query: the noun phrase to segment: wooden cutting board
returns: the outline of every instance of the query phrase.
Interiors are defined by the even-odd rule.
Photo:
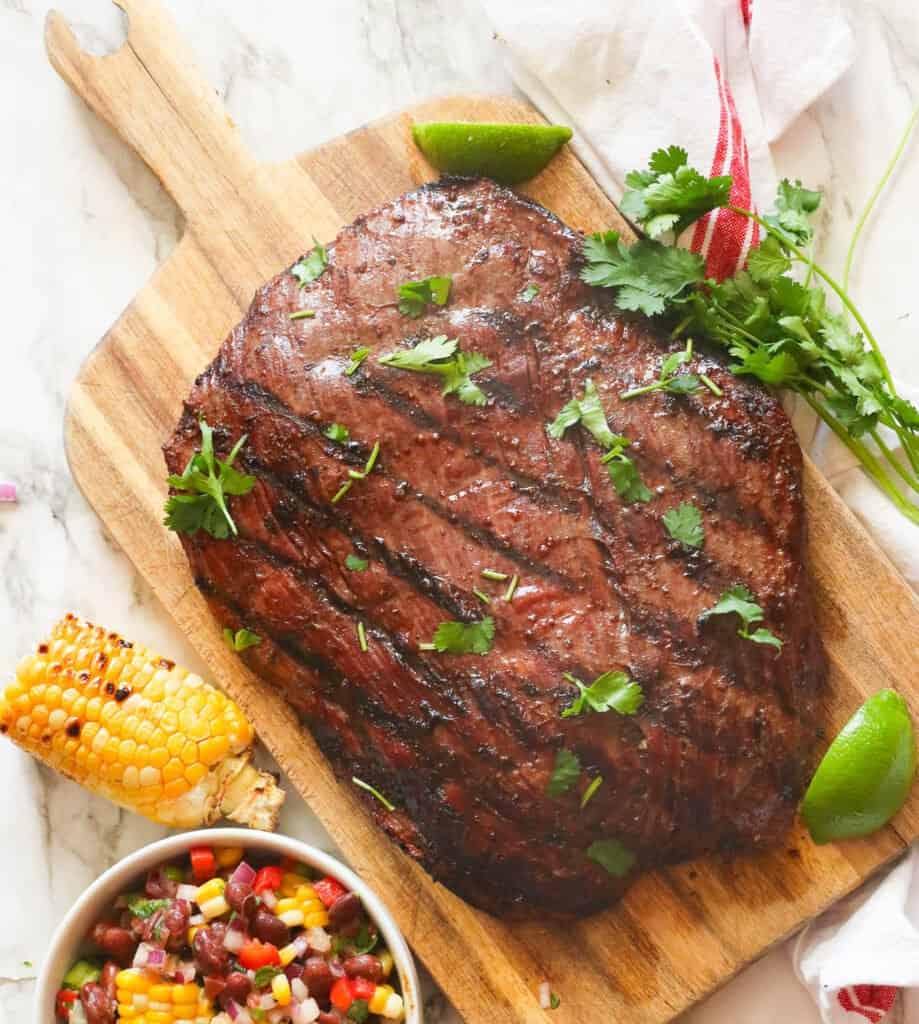
[[[919,792],[890,827],[871,839],[817,848],[799,831],[774,852],[727,862],[711,858],[642,877],[620,906],[588,920],[556,928],[545,922],[509,927],[468,906],[436,883],[380,834],[347,787],[337,785],[329,766],[279,698],[230,655],[191,579],[178,539],[161,526],[165,471],[160,446],[170,433],[192,382],[248,307],[254,289],[310,247],[312,234],[326,241],[355,216],[434,176],[409,140],[410,120],[538,121],[533,108],[508,98],[466,96],[437,100],[351,133],[283,164],[259,164],[249,153],[165,12],[152,0],[120,0],[131,18],[127,44],[102,59],[84,54],[61,16],[50,15],[45,36],[51,63],[86,103],[132,145],[159,177],[185,214],[187,228],[178,246],[94,350],[75,382],[65,429],[73,476],[104,522],[227,689],[255,722],[265,743],[353,864],[382,893],[414,948],[470,1024],[578,1024],[590,1020],[653,1024],[671,1019],[893,858],[919,833]],[[810,562],[816,583],[820,625],[832,665],[826,704],[828,733],[833,734],[870,692],[896,683],[919,712],[919,602],[810,463],[804,480],[810,520]],[[623,226],[613,206],[570,152],[564,153],[525,191],[577,229]],[[552,1013],[540,1011],[536,987],[545,978],[562,997],[561,1007]]]

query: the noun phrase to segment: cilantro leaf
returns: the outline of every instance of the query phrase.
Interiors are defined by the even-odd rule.
[[[561,439],[568,427],[581,423],[602,447],[609,447],[619,442],[628,441],[613,434],[608,425],[599,395],[591,379],[585,381],[584,393],[580,399],[572,399],[562,408],[556,417],[547,427],[548,434],[556,440]]]
[[[561,1000],[559,996],[554,992],[550,992],[549,1003],[549,1009],[555,1010],[560,1006]]]
[[[324,432],[324,436],[336,442],[344,444],[350,439],[350,432],[348,428],[340,423],[334,422]]]
[[[618,877],[623,877],[629,873],[636,861],[635,855],[630,851],[617,839],[601,839],[591,843],[586,852],[587,857],[599,864],[611,875]]]
[[[472,375],[493,365],[491,360],[479,353],[463,353],[458,350],[458,341],[441,335],[420,341],[411,348],[388,353],[380,357],[379,362],[383,365],[395,368],[440,376],[443,380],[442,395],[456,394],[462,403],[480,406],[486,404],[486,395],[472,379]]]
[[[297,279],[302,287],[316,280],[325,270],[328,265],[328,257],[327,250],[313,236],[314,248],[291,268],[291,272]]]
[[[554,766],[546,791],[548,795],[555,797],[562,795],[577,783],[581,770],[579,759],[574,753],[562,747],[556,754]]]
[[[256,970],[254,976],[254,986],[257,988],[265,988],[272,982],[273,978],[284,972],[282,968],[272,965],[264,965]]]
[[[491,616],[486,616],[482,620],[468,623],[453,620],[440,623],[435,633],[432,644],[422,644],[422,649],[454,654],[466,654],[473,653],[483,655],[491,650],[495,632],[495,622]]]
[[[540,288],[536,285],[531,283],[522,289],[519,296],[522,301],[526,303],[531,303],[540,292]]]
[[[779,183],[775,204],[775,212],[765,217],[766,222],[792,238],[798,244],[806,244],[813,238],[813,228],[808,217],[818,209],[821,199],[821,192],[805,189],[798,180],[793,184],[786,178]]]
[[[699,548],[703,545],[704,535],[701,511],[694,505],[684,502],[666,512],[662,517],[664,525],[671,538],[690,548]]]
[[[754,281],[760,283],[772,281],[789,271],[792,265],[780,243],[774,236],[768,235],[759,245],[751,250],[747,259],[747,270]]]
[[[640,502],[645,503],[651,500],[653,494],[644,484],[641,479],[637,468],[632,460],[624,454],[623,448],[631,442],[625,438],[617,438],[616,442],[610,450],[600,461],[606,465],[609,477],[618,495],[628,503]]]
[[[358,572],[363,572],[367,570],[369,566],[369,561],[361,558],[353,554],[347,554],[344,565],[349,571]]]
[[[357,998],[351,1004],[346,1015],[349,1020],[356,1022],[356,1024],[363,1024],[368,1020],[369,1014],[369,1004],[367,1000],[362,998]]]
[[[701,256],[684,249],[667,246],[653,240],[643,239],[630,246],[624,244],[615,230],[589,236],[585,241],[583,250],[586,262],[580,276],[587,284],[616,289],[615,302],[621,309],[642,312],[651,317],[665,312],[668,302],[683,294],[690,286],[700,284],[704,278],[704,262]]]
[[[732,180],[730,176],[708,178],[687,164],[688,156],[682,147],[673,146],[653,152],[648,170],[629,173],[626,178],[627,189],[619,206],[625,215],[638,223],[652,239],[671,229],[677,238],[688,226],[713,209],[724,206],[729,202]]]
[[[587,687],[574,676],[566,674],[565,679],[577,686],[579,693],[570,707],[561,713],[561,717],[565,718],[579,715],[591,711],[598,713],[604,713],[613,710],[622,715],[633,715],[638,711],[644,700],[643,688],[623,671],[607,671],[599,676]]]
[[[223,637],[226,644],[230,650],[239,653],[262,642],[262,638],[256,633],[245,628],[240,629],[235,632],[227,626],[223,631]]]
[[[255,477],[239,473],[232,465],[246,440],[246,434],[240,437],[224,462],[215,455],[212,429],[202,418],[198,423],[202,437],[200,450],[193,455],[182,474],[168,476],[168,484],[178,492],[166,500],[164,524],[171,530],[194,534],[201,528],[218,539],[225,539],[230,533],[237,534],[237,528],[227,508],[226,495],[242,495],[251,491],[255,484]]]
[[[421,280],[406,282],[398,286],[397,293],[399,302],[398,307],[401,314],[414,319],[422,316],[428,303],[442,306],[447,303],[452,285],[452,277],[446,276],[430,276]]]
[[[620,398],[627,400],[652,392],[659,391],[682,395],[693,393],[701,387],[702,382],[699,376],[692,374],[677,374],[677,369],[692,358],[692,338],[687,341],[685,349],[672,353],[663,360],[658,380],[646,385],[620,392]],[[708,386],[714,387],[709,379]]]
[[[737,632],[739,636],[757,643],[770,645],[781,651],[783,642],[766,628],[758,628],[752,635],[749,630],[750,626],[764,619],[763,609],[755,602],[753,594],[744,585],[737,585],[726,590],[715,605],[700,614],[699,621],[704,623],[710,616],[733,614],[738,615],[742,623]]]
[[[352,376],[357,370],[370,353],[371,349],[367,347],[362,347],[355,350],[352,354],[348,365],[345,370],[345,376]]]
[[[172,901],[168,899],[156,899],[138,898],[128,902],[128,910],[134,916],[143,919],[147,919],[153,916],[157,911],[169,907]]]

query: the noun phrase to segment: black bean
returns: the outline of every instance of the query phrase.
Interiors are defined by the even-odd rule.
[[[316,1020],[316,1024],[345,1024],[345,1018],[341,1015],[337,1009],[330,1009],[332,1010],[320,1012]]]
[[[186,939],[189,919],[191,915],[191,904],[184,900],[175,900],[164,910],[162,923],[168,935],[166,939],[166,948],[173,952],[177,951],[186,944]]]
[[[305,962],[302,978],[311,996],[318,999],[327,997],[333,981],[333,973],[328,963],[321,957],[315,956],[308,958]]]
[[[201,928],[195,933],[193,946],[196,959],[202,974],[207,975],[220,975],[225,974],[229,966],[229,953],[223,945],[227,927],[223,922],[216,922],[206,927]]]
[[[108,960],[104,965],[100,976],[99,983],[110,997],[114,999],[116,996],[116,984],[115,979],[120,970],[120,966],[112,960]]]
[[[270,943],[279,948],[287,944],[289,939],[289,929],[277,916],[260,908],[255,914],[252,923],[251,929],[255,936],[262,941]]]
[[[91,939],[103,952],[120,964],[127,965],[131,963],[136,950],[137,942],[131,932],[125,928],[105,923],[98,923],[92,930]]]
[[[334,929],[339,929],[353,921],[361,910],[361,900],[353,891],[340,896],[328,910],[330,926]]]
[[[231,908],[241,913],[245,899],[252,893],[252,888],[250,884],[239,881],[230,881],[227,885],[224,893],[224,897]]]
[[[349,958],[344,961],[343,965],[346,975],[353,977],[361,977],[374,982],[379,982],[383,976],[382,962],[375,956],[368,954],[361,954]]]
[[[226,987],[224,991],[224,996],[229,999],[233,1000],[237,1003],[244,1006],[247,998],[252,989],[252,984],[248,976],[244,973],[235,970],[226,977]]]
[[[101,984],[94,982],[88,982],[81,987],[80,994],[80,1001],[85,1012],[87,1024],[115,1024],[117,1004],[114,997],[109,996]]]

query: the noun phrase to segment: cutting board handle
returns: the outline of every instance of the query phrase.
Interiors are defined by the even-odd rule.
[[[159,0],[113,0],[129,17],[128,39],[118,51],[99,57],[84,52],[62,14],[52,10],[46,20],[45,41],[50,64],[87,104],[139,153],[181,208],[189,222],[212,223],[227,200],[242,191],[258,168],[213,89],[196,70],[193,57]]]

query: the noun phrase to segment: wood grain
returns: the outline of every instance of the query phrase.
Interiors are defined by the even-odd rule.
[[[437,100],[351,133],[283,164],[259,165],[248,152],[163,10],[153,0],[123,0],[131,21],[127,43],[119,52],[99,59],[82,53],[62,17],[50,15],[46,35],[50,62],[90,107],[125,138],[155,171],[186,215],[187,229],[179,245],[96,348],[74,385],[65,429],[73,476],[106,525],[212,668],[214,676],[255,721],[263,740],[354,865],[382,893],[415,949],[470,1024],[569,1024],[597,1019],[644,1024],[670,1020],[895,856],[919,833],[919,797],[913,798],[892,826],[868,840],[817,848],[799,831],[779,850],[729,862],[709,859],[643,877],[618,908],[561,930],[537,923],[509,928],[462,903],[380,836],[348,789],[337,784],[328,765],[281,700],[228,652],[191,578],[180,545],[161,525],[166,475],[159,447],[170,433],[194,376],[205,367],[248,304],[255,288],[309,247],[312,234],[326,241],[357,215],[434,175],[408,140],[410,120],[538,121],[535,110],[508,98],[464,96]],[[826,702],[827,730],[832,735],[870,691],[895,683],[919,711],[916,667],[919,615],[917,600],[809,461],[805,478],[810,527],[809,557],[817,588],[820,622],[832,665]],[[577,229],[622,226],[615,209],[571,153],[564,153],[524,190]],[[561,1009],[547,1015],[538,1007],[537,986],[545,978],[562,997]]]

